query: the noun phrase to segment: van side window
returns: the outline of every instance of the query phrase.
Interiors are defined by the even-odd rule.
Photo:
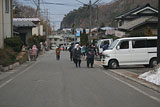
[[[120,45],[120,49],[128,49],[129,47],[129,41],[122,41]]]
[[[146,48],[146,40],[133,40],[132,43],[133,48]]]
[[[157,40],[155,39],[153,40],[147,40],[147,47],[150,47],[148,48],[153,47],[157,47]]]

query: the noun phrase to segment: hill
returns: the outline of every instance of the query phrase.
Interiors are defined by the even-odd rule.
[[[138,6],[145,5],[148,3],[152,6],[156,8],[158,7],[158,0],[113,0],[112,2],[99,6],[98,7],[98,23],[96,23],[96,9],[97,11],[96,7],[93,7],[92,12],[92,27],[99,26],[103,27],[104,26],[110,26],[115,27],[116,25],[114,19],[117,16],[121,14]],[[80,7],[79,9],[75,10],[74,10],[70,12],[64,17],[62,22],[61,23],[61,28],[72,27],[73,23],[75,26],[76,27],[81,27],[85,28],[89,27],[89,11],[88,7]]]

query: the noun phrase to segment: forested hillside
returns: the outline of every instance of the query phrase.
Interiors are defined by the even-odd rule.
[[[113,2],[99,6],[98,11],[98,23],[96,23],[96,7],[93,7],[92,12],[92,27],[99,26],[116,26],[115,23],[114,18],[119,15],[138,6],[145,5],[148,3],[152,6],[156,8],[158,7],[158,0],[113,0]],[[72,11],[67,14],[64,18],[61,24],[61,28],[69,27],[73,27],[72,26],[74,23],[76,27],[88,27],[89,25],[89,11],[88,7],[82,7],[80,8]]]

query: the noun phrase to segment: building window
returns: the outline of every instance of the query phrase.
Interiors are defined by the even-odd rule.
[[[5,12],[8,13],[9,13],[9,0],[5,0]]]

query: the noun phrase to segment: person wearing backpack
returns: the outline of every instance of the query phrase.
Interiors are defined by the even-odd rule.
[[[88,66],[88,69],[90,64],[92,69],[93,68],[94,60],[95,53],[95,49],[93,45],[94,44],[90,45],[88,49],[87,48],[86,53],[87,59],[86,57],[87,61],[87,68]]]

